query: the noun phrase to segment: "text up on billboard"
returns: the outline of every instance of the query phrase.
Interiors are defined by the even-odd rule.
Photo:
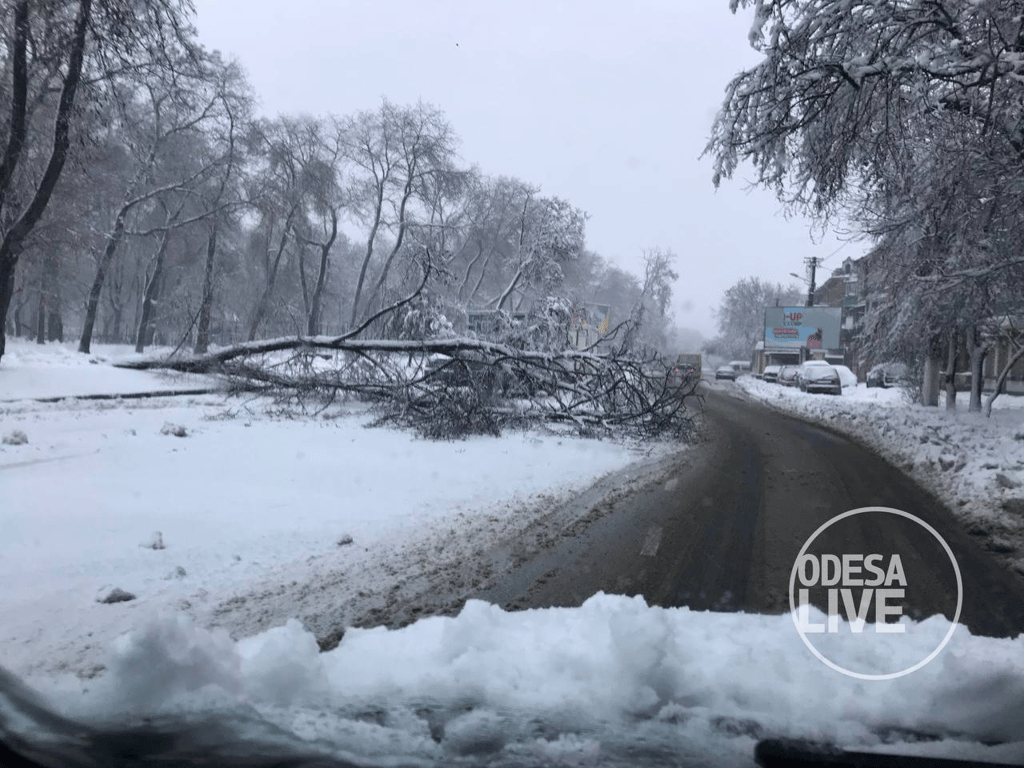
[[[836,349],[840,348],[841,307],[767,307],[765,311],[764,345],[766,349],[781,348]]]

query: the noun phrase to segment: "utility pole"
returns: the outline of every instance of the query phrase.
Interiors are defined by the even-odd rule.
[[[815,282],[816,276],[816,268],[820,260],[818,257],[810,257],[805,259],[805,263],[810,267],[810,278],[808,286],[808,293],[806,305],[808,307],[814,307],[814,295],[816,286]]]

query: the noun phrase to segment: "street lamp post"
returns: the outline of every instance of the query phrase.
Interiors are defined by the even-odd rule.
[[[790,275],[803,281],[808,284],[808,291],[806,307],[814,307],[814,295],[816,287],[815,281],[816,275],[816,267],[819,261],[818,257],[812,257],[805,260],[808,264],[810,268],[810,279],[801,277],[795,273],[790,273]]]
[[[813,278],[809,280],[806,278],[791,272],[790,276],[794,277],[804,282],[808,285],[808,293],[806,303],[807,307],[814,307],[814,300],[815,284]],[[812,275],[814,274],[812,266]]]

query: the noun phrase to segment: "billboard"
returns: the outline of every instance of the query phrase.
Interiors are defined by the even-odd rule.
[[[840,348],[841,307],[767,307],[765,311],[764,345],[766,349],[798,349],[804,347],[811,349],[835,349]]]

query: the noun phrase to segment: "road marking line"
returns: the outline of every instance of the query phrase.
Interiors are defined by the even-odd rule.
[[[647,532],[643,546],[640,552],[641,556],[646,556],[651,557],[655,556],[659,546],[663,532],[663,528],[659,526],[651,526]]]

